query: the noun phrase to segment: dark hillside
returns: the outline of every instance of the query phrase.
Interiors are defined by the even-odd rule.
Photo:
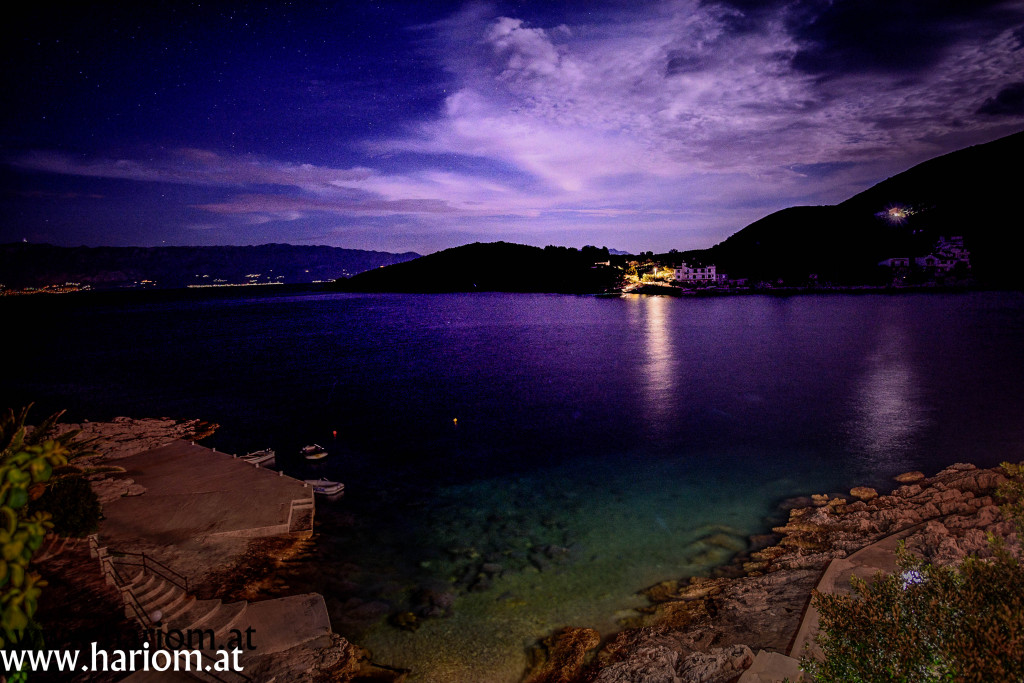
[[[961,235],[971,253],[973,277],[983,284],[1020,286],[1014,265],[1021,247],[1024,225],[1016,201],[1024,186],[1021,182],[1024,132],[934,158],[888,179],[835,206],[791,207],[766,216],[707,250],[686,253],[688,259],[717,264],[719,271],[737,277],[770,280],[778,278],[798,283],[814,272],[821,278],[844,284],[873,283],[881,277],[876,264],[886,258],[924,256],[940,236]]]
[[[617,283],[616,270],[594,264],[608,259],[608,250],[586,247],[582,250],[551,247],[545,248],[502,242],[489,243],[475,243],[445,250],[407,262],[370,271],[339,282],[335,286],[344,291],[403,292],[456,292],[481,291],[586,293],[603,291]]]

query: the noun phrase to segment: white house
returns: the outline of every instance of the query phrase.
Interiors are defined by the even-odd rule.
[[[915,263],[922,268],[938,271],[951,271],[958,263],[963,263],[966,268],[970,269],[970,252],[965,249],[962,236],[954,236],[947,238],[940,236],[934,247],[933,253],[915,259]]]
[[[713,283],[717,281],[716,272],[716,266],[712,264],[703,266],[691,266],[683,263],[679,268],[675,269],[675,279],[681,282],[698,282]]]

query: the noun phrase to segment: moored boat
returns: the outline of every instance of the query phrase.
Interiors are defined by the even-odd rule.
[[[325,458],[328,454],[327,450],[318,444],[314,443],[303,447],[300,452],[305,459],[312,460],[317,460]]]
[[[269,466],[274,464],[276,455],[275,450],[268,448],[263,450],[254,451],[239,457],[247,462],[257,465],[264,466]]]
[[[305,483],[313,488],[314,493],[327,496],[332,496],[341,494],[344,490],[344,484],[340,482],[336,482],[322,478],[315,480],[305,480]]]

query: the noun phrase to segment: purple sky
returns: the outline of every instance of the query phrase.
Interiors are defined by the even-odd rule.
[[[677,2],[445,3],[164,3],[155,8],[87,4],[70,12],[61,4],[33,3],[24,19],[9,19],[4,30],[6,99],[0,141],[3,213],[0,240],[77,245],[252,244],[286,242],[425,253],[477,240],[577,246],[592,244],[631,251],[706,248],[767,213],[794,204],[834,203],[927,158],[1024,129],[1024,2],[850,0]]]

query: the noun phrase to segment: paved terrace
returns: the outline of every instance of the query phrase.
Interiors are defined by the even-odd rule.
[[[104,544],[114,548],[129,550],[135,545],[157,544],[167,546],[225,538],[249,538],[287,534],[311,534],[313,522],[313,491],[306,484],[269,469],[257,467],[232,456],[184,441],[176,441],[164,446],[117,460],[116,464],[125,468],[127,476],[146,489],[142,495],[123,497],[106,504],[100,534]]]

